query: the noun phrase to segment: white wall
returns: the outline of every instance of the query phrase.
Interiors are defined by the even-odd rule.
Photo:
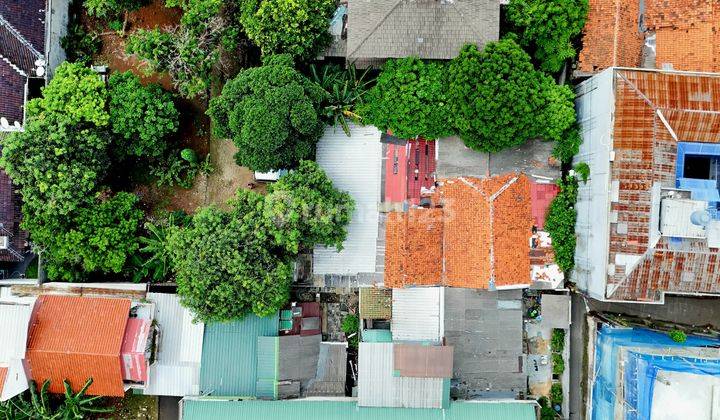
[[[575,260],[575,268],[571,274],[571,280],[575,282],[578,288],[586,292],[595,299],[605,299],[607,278],[610,203],[609,194],[611,188],[610,173],[610,153],[613,147],[612,138],[614,103],[614,69],[608,69],[580,84],[576,89],[577,96],[575,102],[583,142],[573,164],[584,162],[590,166],[590,177],[587,183],[580,182],[577,206],[578,216],[576,225],[577,241]]]

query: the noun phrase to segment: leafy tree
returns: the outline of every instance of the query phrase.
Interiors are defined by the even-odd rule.
[[[94,71],[80,63],[63,62],[56,70],[54,77],[48,85],[42,89],[42,97],[29,101],[27,105],[27,113],[29,117],[47,117],[52,114],[60,121],[69,124],[92,123],[99,127],[106,126],[109,121],[109,116],[106,110],[107,90],[103,81]]]
[[[75,211],[67,219],[51,218],[42,213],[30,214],[23,223],[31,233],[33,240],[45,247],[48,278],[60,280],[76,280],[82,278],[82,273],[100,272],[111,273],[120,273],[128,260],[139,248],[137,233],[143,214],[137,207],[138,198],[133,194],[121,192],[110,198],[99,197]]]
[[[196,319],[206,322],[229,320],[242,317],[252,312],[259,316],[267,316],[279,310],[289,299],[289,288],[293,274],[292,260],[278,248],[267,231],[262,217],[263,197],[256,193],[240,190],[231,211],[225,212],[215,207],[204,208],[197,212],[187,228],[172,228],[168,235],[167,245],[178,285],[178,293],[183,304],[194,312]]]
[[[435,62],[427,63],[414,56],[400,59],[388,60],[374,87],[368,91],[366,101],[360,112],[366,122],[376,126],[383,131],[391,130],[395,136],[403,138],[413,138],[417,136],[433,139],[453,135],[449,120],[450,107],[448,103],[447,84],[443,65]]]
[[[454,127],[468,147],[485,152],[496,152],[506,148],[518,146],[530,139],[560,140],[575,121],[571,91],[567,88],[556,85],[552,79],[534,69],[529,57],[513,39],[508,38],[487,45],[483,51],[479,51],[475,45],[466,45],[449,66],[449,94]]]
[[[322,88],[309,80],[293,68],[292,58],[288,55],[267,56],[263,62],[263,66],[244,70],[224,86],[221,95],[212,99],[208,113],[212,118],[214,134],[222,138],[231,138],[239,150],[234,157],[238,164],[262,172],[295,166],[299,161],[313,156],[316,143],[323,131],[323,125],[319,117],[320,106],[326,95]]]
[[[575,177],[569,176],[558,181],[560,191],[557,196],[553,199],[547,212],[544,228],[550,235],[555,256],[555,261],[561,270],[568,273],[574,266],[574,256],[576,244],[575,227],[577,216],[577,212],[575,208],[575,204],[577,200],[578,188],[578,182]]]
[[[304,59],[312,58],[331,42],[331,38],[328,31],[328,23],[336,7],[336,0],[249,0],[246,4],[240,18],[248,37],[260,47],[265,55],[285,53]]]
[[[46,217],[65,217],[89,199],[97,184],[103,179],[103,170],[109,163],[107,152],[111,139],[105,133],[88,128],[78,129],[61,121],[57,121],[54,113],[45,118],[30,118],[27,122],[24,131],[13,133],[4,140],[0,164],[16,185],[20,187],[26,219],[32,220],[35,213],[40,212]],[[47,221],[43,221],[38,224],[43,225]]]
[[[69,25],[67,34],[60,39],[60,44],[66,54],[67,60],[71,62],[76,62],[87,63],[91,60],[93,55],[98,54],[102,46],[102,40],[96,33],[87,33],[80,23],[74,23]]]
[[[167,148],[165,137],[177,130],[179,123],[179,114],[173,102],[171,95],[156,84],[142,85],[138,77],[128,71],[111,75],[109,79],[110,95],[110,115],[113,132],[130,142],[119,147],[123,154],[145,157],[159,157],[163,155]]]
[[[534,51],[534,56],[538,61],[542,70],[549,72],[555,72],[560,71],[565,61],[575,56],[575,51],[571,41],[582,32],[589,9],[588,0],[510,0],[507,12],[508,20],[520,30],[522,45],[531,47]]]
[[[325,65],[320,71],[315,65],[311,65],[312,80],[323,88],[327,93],[326,100],[322,102],[323,118],[328,125],[341,126],[346,135],[350,136],[349,122],[353,121],[357,123],[361,120],[357,110],[364,102],[364,97],[370,83],[366,78],[369,69],[367,69],[358,77],[354,64],[350,64],[347,70],[343,69],[336,65]]]
[[[126,11],[131,11],[136,10],[146,3],[144,0],[84,0],[84,5],[89,15],[104,18],[114,17]]]
[[[269,230],[277,243],[286,247],[289,252],[297,253],[300,247],[321,244],[342,249],[342,244],[347,235],[346,227],[349,222],[355,203],[349,193],[335,189],[332,182],[318,164],[312,161],[301,161],[299,168],[289,173],[268,188],[268,194],[265,199],[264,216],[268,223]]]

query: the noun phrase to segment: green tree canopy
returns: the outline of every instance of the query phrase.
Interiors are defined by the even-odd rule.
[[[27,117],[40,117],[52,115],[59,121],[69,124],[92,123],[99,127],[106,126],[109,121],[109,116],[106,110],[107,96],[107,90],[104,83],[97,73],[80,63],[63,62],[56,70],[52,81],[42,89],[42,97],[29,101],[27,105]]]
[[[249,38],[259,46],[265,55],[287,53],[295,57],[306,59],[312,58],[330,43],[331,38],[328,31],[329,21],[336,7],[336,0],[247,0],[243,6],[243,13],[241,13],[241,22]]]
[[[402,138],[413,138],[417,136],[433,139],[447,136],[453,133],[449,120],[450,107],[447,102],[447,80],[445,76],[445,69],[442,64],[431,62],[427,63],[416,57],[388,60],[374,87],[367,92],[365,103],[360,112],[366,122],[376,126],[383,131],[391,130],[395,136]]]
[[[323,89],[294,69],[292,59],[289,55],[267,56],[262,66],[241,71],[238,76],[225,85],[221,95],[212,99],[208,113],[212,118],[214,135],[224,138],[231,138],[239,150],[235,156],[238,164],[259,171],[266,171],[294,167],[299,161],[313,156],[316,143],[324,129],[319,116],[320,106],[326,94]]]
[[[575,50],[572,44],[573,39],[581,33],[589,10],[588,0],[510,0],[507,13],[508,20],[520,30],[522,45],[534,48],[534,56],[538,61],[542,70],[549,72],[558,72],[566,60],[575,57]]]
[[[341,249],[347,234],[347,227],[354,207],[354,201],[348,193],[335,188],[323,170],[314,161],[302,161],[298,169],[292,171],[270,186],[265,200],[264,213],[270,232],[278,243],[286,247],[289,252],[297,253],[300,246],[310,246],[321,244]]]
[[[242,317],[252,312],[259,316],[267,316],[279,310],[289,299],[289,288],[293,274],[292,260],[276,245],[267,231],[262,215],[263,197],[256,193],[240,190],[231,211],[225,212],[214,207],[205,208],[197,212],[187,228],[175,227],[169,232],[167,242],[182,304],[194,312],[196,319],[206,322],[229,320]]]
[[[171,94],[163,90],[159,85],[152,83],[146,86],[142,85],[138,77],[128,71],[111,75],[109,79],[110,95],[110,114],[112,129],[114,133],[128,141],[124,144],[118,145],[123,154],[144,157],[159,157],[163,155],[167,148],[165,137],[177,130],[179,123],[179,114],[173,102]]]
[[[90,15],[102,18],[110,18],[118,16],[125,11],[131,11],[136,10],[148,2],[145,0],[84,0],[84,5]]]
[[[476,150],[487,152],[496,152],[506,148],[520,145],[531,139],[560,140],[575,122],[572,93],[566,86],[557,86],[551,78],[534,69],[529,57],[513,39],[504,39],[497,42],[487,44],[484,50],[480,52],[475,45],[466,45],[457,57],[451,61],[448,71],[450,80],[449,93],[454,127],[467,146]]]

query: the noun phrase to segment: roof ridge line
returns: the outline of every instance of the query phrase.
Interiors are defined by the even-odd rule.
[[[32,44],[9,23],[0,12],[0,26],[4,26],[8,28],[9,32],[19,41],[26,47],[27,47],[30,52],[38,58],[42,58],[43,54],[36,50]]]
[[[628,79],[619,71],[615,71],[616,74],[624,81],[653,109],[653,111],[658,108],[635,84]]]

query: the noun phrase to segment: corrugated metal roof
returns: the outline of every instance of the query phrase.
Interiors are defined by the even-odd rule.
[[[182,396],[199,394],[199,377],[204,328],[204,322],[193,323],[191,312],[180,305],[178,296],[174,294],[156,293],[148,293],[147,299],[155,303],[156,310],[155,319],[157,323],[159,332],[156,343],[157,353],[155,362],[151,367],[149,373],[149,382],[143,394],[150,395]]]
[[[452,402],[447,409],[425,409],[358,407],[354,401],[320,400],[246,401],[201,400],[184,399],[183,404],[182,420],[237,419],[285,420],[293,418],[332,420],[464,420],[472,419],[479,420],[536,420],[534,404],[522,402]]]
[[[406,289],[394,289],[393,293],[392,318],[391,329],[394,341],[426,341],[439,342],[442,336],[441,311],[441,304],[443,297],[443,287],[418,287]]]
[[[362,331],[362,341],[367,342],[392,342],[392,334],[390,330],[380,329],[366,329]]]
[[[205,328],[200,376],[200,388],[202,393],[217,396],[256,396],[257,366],[257,337],[264,336],[274,336],[278,335],[279,319],[278,314],[268,317],[261,318],[251,314],[240,320],[224,323],[217,323],[207,324]]]
[[[444,404],[444,380],[440,378],[415,378],[395,376],[393,370],[393,343],[371,343],[361,342],[359,350],[358,383],[358,405],[369,407],[397,407],[420,408],[442,408]]]
[[[349,192],[355,201],[356,208],[348,228],[348,236],[343,245],[344,249],[338,253],[334,248],[316,247],[314,251],[314,261],[313,268],[314,274],[351,274],[376,272],[376,253],[378,229],[378,202],[380,201],[382,148],[380,141],[380,133],[375,127],[369,126],[362,127],[352,125],[351,130],[352,137],[347,137],[342,130],[328,127],[317,145],[316,160],[333,182],[335,187]]]
[[[40,384],[47,379],[51,380],[49,391],[53,393],[64,393],[63,380],[67,379],[74,389],[78,389],[92,376],[93,383],[88,390],[88,395],[124,396],[124,388],[120,362],[120,351],[131,304],[129,299],[113,299],[44,295],[36,300],[36,310],[32,322],[27,353],[27,358],[32,378]]]
[[[25,353],[27,340],[28,327],[32,310],[32,306],[28,305],[9,303],[2,303],[0,306],[0,344],[0,363],[7,362],[11,359],[21,359],[25,357]]]
[[[278,379],[279,351],[279,337],[257,337],[257,344],[258,348],[257,353],[257,371],[256,394],[257,398],[272,399],[278,398],[278,388],[277,383]]]

